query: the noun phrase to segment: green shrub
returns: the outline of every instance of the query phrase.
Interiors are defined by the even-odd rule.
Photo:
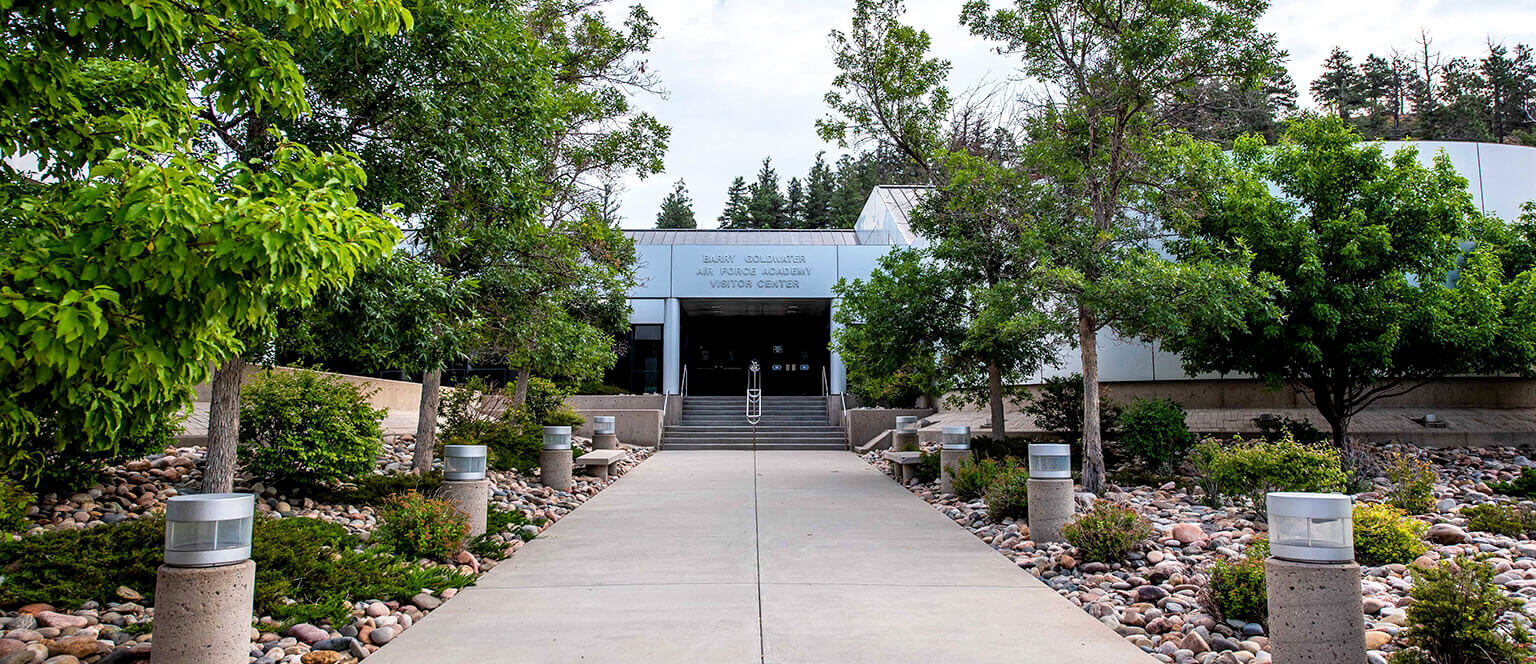
[[[1267,536],[1259,536],[1252,538],[1243,553],[1245,557],[1252,559],[1257,559],[1262,560],[1268,558],[1270,554],[1270,543]]]
[[[1117,440],[1127,454],[1155,470],[1165,472],[1173,470],[1188,453],[1195,440],[1185,424],[1186,414],[1179,404],[1169,399],[1136,399],[1125,408],[1119,419],[1120,430]]]
[[[562,407],[552,411],[545,415],[542,421],[542,426],[569,426],[575,429],[581,427],[585,422],[585,418],[573,410],[567,407]]]
[[[1462,514],[1467,518],[1467,530],[1487,532],[1513,537],[1536,534],[1536,511],[1514,504],[1486,503],[1463,509]]]
[[[1426,527],[1423,523],[1406,515],[1402,510],[1392,506],[1361,503],[1355,506],[1353,512],[1353,527],[1355,558],[1361,564],[1367,566],[1379,566],[1410,563],[1429,548],[1421,539]]]
[[[380,505],[393,496],[406,493],[414,492],[430,495],[436,491],[443,481],[441,470],[434,470],[424,474],[410,473],[377,474],[371,473],[361,475],[353,479],[350,486],[346,485],[318,494],[323,498],[331,502],[359,505]]]
[[[1216,480],[1215,468],[1222,449],[1219,443],[1212,439],[1207,439],[1195,445],[1187,457],[1194,472],[1193,477],[1195,485],[1201,489],[1201,503],[1212,508],[1221,508],[1223,495],[1222,488]]]
[[[1536,495],[1536,469],[1526,468],[1511,482],[1493,482],[1488,485],[1494,492],[1513,497],[1526,498]]]
[[[446,501],[427,498],[415,492],[389,499],[379,516],[379,525],[374,534],[375,540],[406,557],[445,560],[461,548],[470,530],[466,517]]]
[[[1009,517],[1018,520],[1028,517],[1028,501],[1027,486],[1029,477],[1026,469],[1014,467],[1005,469],[992,479],[984,494],[988,516],[995,522],[1001,522]]]
[[[1200,601],[1209,613],[1219,620],[1237,619],[1247,622],[1266,622],[1268,614],[1265,563],[1264,558],[1250,555],[1239,559],[1217,559],[1210,567],[1200,594]]]
[[[382,446],[380,424],[386,411],[373,409],[360,388],[335,376],[302,370],[275,372],[255,379],[241,391],[239,458],[251,474],[275,484],[306,486],[319,485],[368,473],[372,470]]]
[[[50,530],[13,541],[0,541],[0,606],[13,607],[35,602],[45,602],[64,609],[74,609],[89,600],[106,601],[114,597],[117,586],[126,586],[152,598],[158,566],[163,557],[164,521],[158,518],[144,518],[115,524],[75,530]]]
[[[439,439],[444,444],[469,444],[486,445],[488,449],[488,468],[501,471],[514,470],[525,473],[531,472],[538,465],[542,439],[541,413],[533,408],[535,401],[546,406],[548,388],[542,379],[530,379],[529,402],[522,408],[509,407],[513,395],[508,388],[492,388],[479,377],[474,377],[444,395],[440,409],[444,425]]]
[[[1002,460],[987,458],[962,457],[954,466],[945,470],[950,475],[956,495],[963,500],[973,500],[982,496],[994,480],[1018,464],[1016,460],[1011,458]]]
[[[1138,545],[1152,536],[1154,531],[1149,521],[1137,513],[1133,508],[1102,500],[1097,502],[1090,510],[1079,514],[1063,527],[1063,536],[1067,542],[1077,548],[1083,561],[1116,562],[1123,560]]]
[[[1260,513],[1265,511],[1265,494],[1276,491],[1335,492],[1343,488],[1345,477],[1337,450],[1329,447],[1301,444],[1287,437],[1273,442],[1260,440],[1250,441],[1235,440],[1224,447],[1211,440],[1199,444],[1194,454],[1196,467],[1209,476],[1200,478],[1202,488],[1216,497],[1242,497]]]
[[[971,445],[973,456],[991,459],[1028,458],[1028,445],[1037,441],[1022,437],[1006,437],[1001,440],[994,439],[989,435],[972,436]]]
[[[1038,388],[1025,395],[1021,410],[1032,417],[1035,424],[1045,430],[1057,434],[1063,442],[1076,443],[1082,438],[1083,408],[1083,376],[1074,372],[1071,376],[1046,378]],[[1108,390],[1101,386],[1100,429],[1104,437],[1113,438],[1121,411],[1118,405],[1108,399]]]
[[[35,502],[35,496],[26,490],[18,483],[8,477],[0,476],[0,533],[12,533],[28,529],[32,524],[27,515],[28,510]]]
[[[1433,511],[1435,504],[1433,490],[1436,477],[1433,467],[1427,463],[1397,452],[1392,452],[1386,461],[1384,471],[1391,484],[1386,496],[1388,503],[1410,514],[1423,514]]]
[[[1407,629],[1403,635],[1406,643],[1422,650],[1420,661],[1430,661],[1436,664],[1512,664],[1529,661],[1529,653],[1521,647],[1530,637],[1522,630],[1501,628],[1497,621],[1504,612],[1521,610],[1520,602],[1505,596],[1501,587],[1493,582],[1494,570],[1490,564],[1465,558],[1440,562],[1435,568],[1411,569],[1414,582],[1410,595],[1415,601],[1407,607]]]
[[[83,449],[71,436],[59,434],[53,420],[46,418],[39,422],[37,435],[28,437],[22,448],[42,451],[29,457],[40,462],[37,466],[12,467],[11,477],[36,493],[70,493],[81,490],[95,483],[104,469],[123,462],[163,451],[175,444],[177,436],[181,434],[184,416],[129,412],[125,415],[124,434],[115,441],[116,447],[107,450]]]
[[[925,451],[919,455],[919,462],[915,470],[914,477],[917,481],[925,484],[937,481],[940,475],[941,461],[939,452]]]

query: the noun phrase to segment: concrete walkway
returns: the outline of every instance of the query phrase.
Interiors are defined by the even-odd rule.
[[[562,662],[771,663],[965,663],[1020,660],[1041,664],[1134,664],[1152,659],[856,456],[845,452],[668,451],[659,454],[589,501],[366,661],[370,664]]]

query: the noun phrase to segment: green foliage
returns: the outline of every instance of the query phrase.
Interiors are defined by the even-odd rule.
[[[104,601],[114,597],[116,588],[123,585],[142,593],[151,601],[155,586],[156,570],[163,557],[164,521],[158,518],[143,518],[110,525],[74,530],[51,530],[14,540],[0,541],[0,567],[6,571],[0,581],[0,606],[13,607],[35,602],[46,602],[62,608],[74,608],[90,600]]]
[[[1082,560],[1111,563],[1122,561],[1136,547],[1153,536],[1154,531],[1150,522],[1131,507],[1100,500],[1090,510],[1078,514],[1063,527],[1063,536],[1068,543],[1077,548]]]
[[[1436,476],[1433,466],[1428,463],[1398,452],[1392,452],[1385,463],[1385,473],[1391,484],[1386,496],[1389,504],[1410,514],[1423,514],[1433,511],[1435,504],[1433,492]]]
[[[1421,539],[1426,528],[1423,523],[1406,515],[1403,511],[1393,506],[1359,503],[1353,509],[1353,526],[1355,558],[1361,564],[1367,566],[1382,566],[1390,564],[1408,564],[1427,551],[1428,547]]]
[[[1254,556],[1251,548],[1248,556],[1236,559],[1219,558],[1209,567],[1200,596],[1201,605],[1218,620],[1234,619],[1249,622],[1266,622],[1268,615],[1268,609],[1265,564],[1264,556]]]
[[[305,370],[275,371],[249,382],[241,392],[239,457],[250,474],[270,482],[292,486],[315,486],[364,475],[371,471],[382,447],[380,426],[386,411],[373,409],[360,387],[336,376]]]
[[[66,443],[61,447],[41,450],[43,465],[39,470],[12,468],[11,476],[39,493],[52,492],[74,492],[85,488],[98,481],[101,471],[125,461],[164,451],[175,444],[176,437],[182,433],[181,416],[160,416],[142,414],[135,433],[117,441],[115,447],[92,450],[84,449],[78,445]],[[53,435],[51,422],[45,422],[39,441],[50,439]]]
[[[1536,496],[1536,469],[1526,468],[1521,470],[1520,475],[1510,482],[1490,482],[1489,486],[1493,492],[1503,494],[1511,497],[1524,498]]]
[[[914,478],[921,483],[931,483],[939,479],[941,467],[940,465],[941,459],[939,453],[935,452],[923,451],[919,457],[919,462],[914,472]]]
[[[573,410],[567,407],[563,407],[550,412],[542,419],[542,426],[568,426],[574,429],[582,426],[585,422],[585,418]]]
[[[1434,664],[1514,664],[1529,661],[1529,652],[1522,647],[1530,638],[1523,630],[1502,628],[1498,621],[1505,612],[1521,610],[1521,602],[1505,596],[1501,587],[1492,580],[1496,573],[1490,564],[1466,558],[1442,561],[1434,568],[1412,570],[1414,583],[1409,595],[1415,600],[1407,609],[1407,628],[1403,638],[1408,644],[1423,651]]]
[[[1080,441],[1083,421],[1083,376],[1077,372],[1067,376],[1046,377],[1038,388],[1025,394],[1021,408],[1022,412],[1030,415],[1036,425],[1059,436],[1064,443],[1076,443]],[[1115,436],[1122,409],[1108,398],[1109,390],[1100,386],[1100,431],[1107,437]]]
[[[45,449],[114,456],[122,442],[144,440],[190,402],[192,386],[206,379],[210,368],[245,350],[240,332],[269,327],[276,308],[305,305],[320,288],[344,284],[363,265],[386,254],[401,236],[389,221],[358,208],[356,192],[364,186],[364,174],[350,155],[319,152],[259,129],[251,132],[265,145],[260,164],[209,149],[203,112],[289,119],[308,110],[303,79],[286,40],[323,32],[385,34],[410,25],[411,16],[396,0],[365,0],[354,5],[245,3],[210,8],[183,4],[136,5],[32,3],[7,5],[8,37],[0,72],[0,237],[0,301],[0,380],[8,387],[0,397],[0,468],[29,479],[48,464]],[[35,158],[35,173],[25,173],[10,164],[23,155]]]
[[[444,560],[461,549],[469,532],[469,525],[464,515],[458,511],[447,501],[428,498],[416,492],[389,499],[379,514],[379,526],[374,534],[374,540],[400,554],[414,559],[425,558]]]
[[[551,397],[552,384],[537,378],[530,379],[528,394],[524,407],[510,407],[513,396],[511,388],[492,389],[478,376],[444,395],[441,405],[443,426],[440,439],[445,444],[478,444],[488,446],[488,467],[495,470],[516,470],[527,472],[537,467],[542,441],[542,425],[533,408],[552,408],[549,404],[563,404],[563,396],[558,400]]]
[[[395,495],[413,492],[432,495],[443,482],[441,470],[434,470],[424,474],[414,473],[364,474],[351,479],[350,486],[344,484],[333,489],[320,491],[318,499],[333,502],[355,505],[368,505],[379,506]]]
[[[1288,416],[1276,417],[1261,417],[1256,419],[1256,424],[1260,432],[1260,437],[1271,442],[1288,437],[1305,444],[1321,443],[1327,441],[1327,436],[1316,428],[1308,419],[1293,419]]]
[[[1536,510],[1510,503],[1485,503],[1463,509],[1462,514],[1467,520],[1467,530],[1487,532],[1513,537],[1536,535]]]
[[[1125,409],[1119,419],[1121,429],[1117,440],[1128,454],[1156,470],[1165,472],[1172,471],[1183,459],[1196,440],[1185,424],[1186,415],[1181,406],[1170,399],[1135,399]]]
[[[506,558],[506,544],[494,538],[510,530],[515,532],[515,536],[525,541],[531,540],[535,537],[521,532],[520,527],[524,525],[541,525],[546,521],[542,518],[529,519],[522,511],[500,509],[493,506],[488,510],[486,532],[470,541],[464,548],[477,556],[499,560]]]
[[[1425,167],[1412,145],[1388,155],[1379,145],[1367,143],[1341,119],[1309,117],[1290,122],[1277,146],[1252,136],[1239,139],[1230,153],[1205,148],[1186,151],[1184,188],[1199,192],[1199,212],[1171,220],[1183,237],[1168,246],[1185,261],[1241,251],[1252,255],[1249,278],[1278,280],[1281,285],[1267,305],[1239,311],[1228,323],[1187,327],[1165,340],[1165,348],[1180,353],[1188,370],[1256,374],[1275,388],[1290,386],[1304,390],[1330,425],[1336,443],[1342,445],[1350,417],[1377,400],[1439,376],[1526,369],[1536,356],[1536,310],[1531,289],[1509,287],[1495,245],[1481,241],[1465,252],[1461,244],[1473,236],[1478,215],[1466,182],[1443,152]]]
[[[1198,480],[1213,499],[1229,497],[1244,498],[1261,515],[1265,509],[1265,494],[1276,491],[1333,492],[1343,489],[1345,479],[1338,450],[1329,447],[1305,445],[1288,438],[1272,442],[1260,440],[1248,441],[1235,440],[1223,446],[1211,439],[1199,443],[1192,455],[1196,466],[1203,474]]]
[[[1028,515],[1028,500],[1027,485],[1029,477],[1027,470],[1016,467],[1007,467],[990,481],[983,495],[986,505],[988,517],[995,522],[1001,522],[1005,519],[1011,518],[1017,520],[1025,519]]]
[[[950,475],[957,497],[963,500],[973,500],[982,496],[995,480],[1015,469],[1018,464],[1017,459],[1007,458],[1003,459],[967,456],[961,458],[958,463],[945,471]]]
[[[656,229],[692,229],[697,227],[691,200],[688,194],[686,186],[683,180],[679,178],[674,185],[673,189],[662,201],[656,220]]]
[[[27,516],[28,509],[35,503],[35,496],[26,490],[17,482],[8,478],[0,477],[0,533],[11,533],[25,530],[32,525]]]

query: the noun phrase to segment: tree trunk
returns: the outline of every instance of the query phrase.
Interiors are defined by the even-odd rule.
[[[211,398],[202,489],[202,493],[227,493],[233,490],[239,432],[239,410],[241,385],[246,364],[243,359],[237,356],[216,368],[213,374],[211,388]]]
[[[1097,332],[1097,321],[1087,309],[1080,306],[1078,316],[1083,383],[1084,417],[1082,425],[1083,437],[1082,487],[1084,491],[1096,494],[1103,493],[1106,472],[1102,447],[1102,434],[1100,426],[1100,395],[1098,371]]]
[[[987,368],[988,374],[988,395],[991,417],[991,438],[995,441],[1004,441],[1006,437],[1006,429],[1003,396],[1002,373],[1000,368],[994,363],[989,363]]]
[[[418,420],[412,464],[412,471],[418,473],[426,473],[430,471],[435,453],[435,435],[437,426],[440,401],[442,371],[440,369],[424,372],[418,411]]]
[[[517,374],[511,407],[515,408],[523,406],[526,403],[530,379],[530,372],[526,369],[520,369]]]

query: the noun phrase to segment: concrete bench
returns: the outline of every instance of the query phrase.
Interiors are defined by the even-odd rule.
[[[918,466],[921,461],[921,451],[888,451],[884,453],[883,458],[893,464],[899,469],[898,474],[900,481],[904,484],[911,482],[914,478]]]
[[[575,464],[579,467],[583,468],[591,475],[599,479],[607,480],[612,466],[627,457],[627,451],[620,449],[600,449],[583,455],[575,459]]]

